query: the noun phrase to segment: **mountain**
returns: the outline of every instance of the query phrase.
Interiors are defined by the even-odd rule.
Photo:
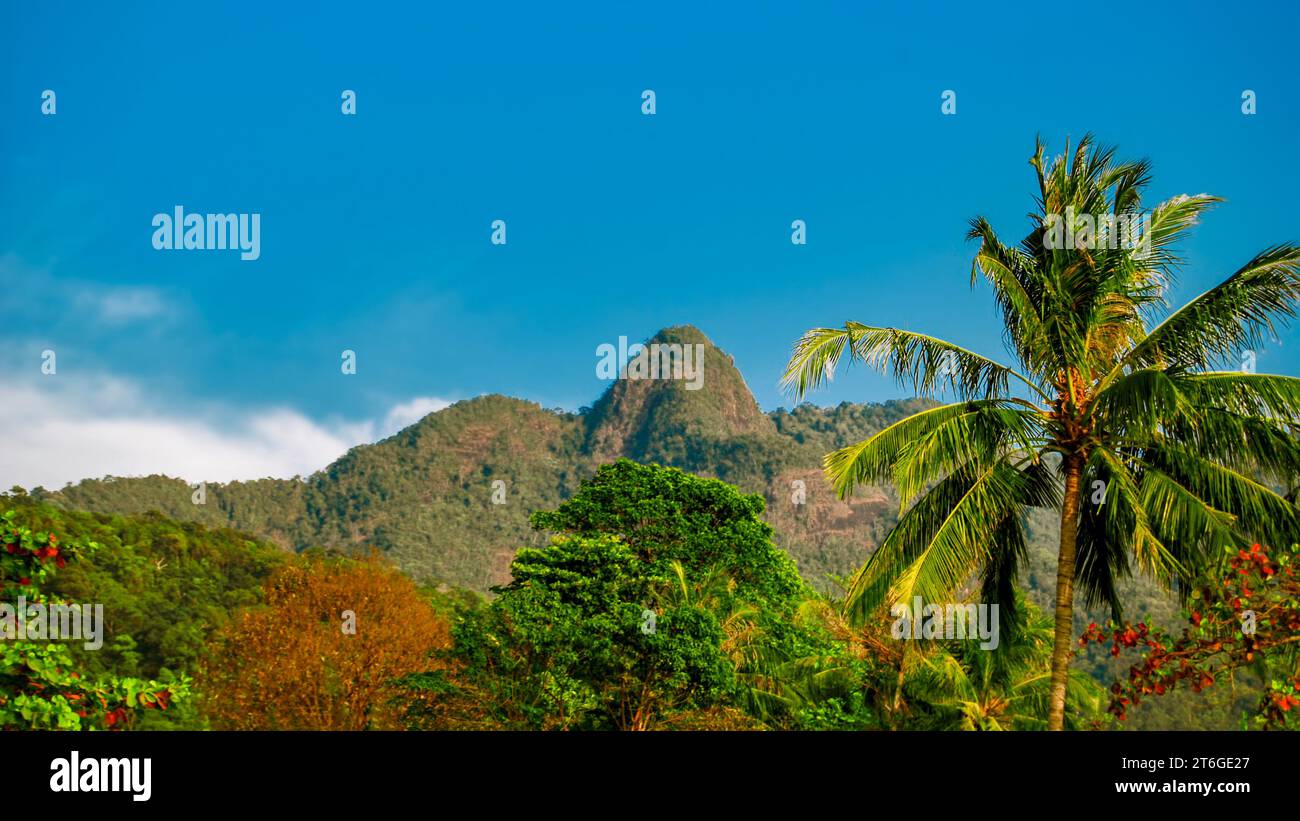
[[[588,451],[596,461],[608,461],[622,456],[644,462],[663,462],[686,457],[679,448],[684,440],[730,441],[743,436],[766,441],[776,433],[774,423],[762,412],[732,360],[692,326],[663,329],[646,343],[650,353],[658,352],[652,346],[671,346],[675,349],[703,351],[703,367],[697,387],[692,369],[684,369],[680,379],[617,379],[593,407],[589,421]],[[699,367],[696,359],[688,357],[693,367]]]
[[[858,566],[895,520],[898,500],[888,488],[864,489],[845,502],[835,498],[819,468],[825,452],[861,439],[931,404],[922,399],[762,412],[730,357],[691,325],[662,330],[646,343],[703,352],[702,379],[689,366],[680,378],[616,378],[591,409],[577,414],[546,410],[531,402],[495,395],[458,402],[375,444],[356,447],[310,477],[205,484],[200,505],[186,481],[160,476],[89,479],[56,492],[34,491],[34,495],[62,507],[128,515],[154,510],[174,519],[239,529],[295,550],[316,546],[350,551],[377,548],[418,579],[440,581],[480,591],[507,580],[509,561],[520,546],[541,544],[546,537],[527,526],[530,512],[556,507],[600,464],[622,457],[674,466],[734,483],[743,490],[764,495],[778,544],[794,557],[807,580],[826,588],[828,574],[847,574]]]

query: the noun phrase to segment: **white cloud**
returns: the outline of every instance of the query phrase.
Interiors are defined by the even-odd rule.
[[[80,293],[77,298],[79,303],[98,317],[100,321],[110,325],[120,325],[165,315],[169,305],[158,290],[144,287],[121,287],[114,288],[88,289]]]
[[[191,415],[173,411],[163,413],[129,381],[107,375],[74,382],[60,375],[26,383],[6,384],[0,404],[0,429],[7,433],[0,451],[0,489],[16,485],[57,489],[70,482],[107,475],[134,476],[162,473],[195,482],[307,475],[326,466],[355,445],[371,442],[450,404],[436,397],[418,397],[394,406],[381,419],[336,423],[320,423],[291,408],[275,407],[246,412],[221,413],[214,409]]]
[[[110,329],[147,320],[175,321],[186,308],[184,300],[174,293],[150,286],[122,285],[91,281],[70,276],[54,277],[49,268],[27,264],[11,252],[0,254],[0,281],[6,284],[0,291],[0,308],[7,312],[20,312],[83,326],[87,324]]]
[[[446,400],[436,397],[417,397],[394,406],[386,415],[379,432],[381,437],[386,437],[418,421],[428,414],[433,413],[448,407],[451,403]]]

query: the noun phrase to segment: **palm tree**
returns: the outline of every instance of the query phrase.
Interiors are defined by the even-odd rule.
[[[818,654],[792,657],[774,644],[762,624],[760,607],[734,598],[735,582],[724,568],[712,568],[699,579],[691,580],[683,564],[675,560],[669,563],[667,582],[661,589],[664,601],[676,606],[692,606],[710,611],[718,617],[723,638],[719,649],[735,669],[740,705],[748,715],[766,724],[779,723],[782,717],[802,707],[810,707],[826,697],[847,695],[857,684],[849,671]],[[795,621],[807,618],[806,611],[813,608],[820,599],[808,599],[801,604]]]
[[[951,343],[908,330],[859,324],[809,330],[796,344],[783,381],[799,397],[832,377],[835,365],[846,357],[886,371],[924,397],[951,390],[956,401],[910,416],[869,439],[826,455],[825,468],[841,498],[860,484],[893,480],[901,497],[900,520],[852,580],[846,604],[858,616],[897,601],[939,601],[974,578],[986,601],[1001,604],[1004,630],[1019,628],[1012,587],[1026,552],[1021,516],[1029,506],[1060,508],[1060,531],[1048,727],[1062,729],[1076,585],[1089,606],[1105,602],[1118,618],[1117,582],[1135,569],[1175,588],[1207,555],[1246,537],[1285,545],[1297,538],[1297,508],[1273,487],[1293,488],[1300,473],[1300,378],[1216,369],[1275,335],[1277,324],[1294,318],[1300,294],[1300,248],[1288,243],[1265,249],[1218,285],[1156,322],[1180,261],[1173,246],[1218,198],[1206,194],[1174,197],[1152,208],[1141,244],[1120,237],[1118,218],[1142,214],[1142,195],[1149,181],[1149,162],[1116,162],[1113,148],[1097,146],[1090,136],[1047,163],[1041,139],[1031,160],[1039,190],[1030,233],[1018,246],[1006,246],[983,217],[972,220],[968,238],[980,240],[971,271],[972,287],[981,274],[991,284],[1018,370]]]

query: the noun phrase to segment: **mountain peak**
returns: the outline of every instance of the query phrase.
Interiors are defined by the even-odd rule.
[[[693,325],[687,324],[663,328],[651,337],[649,343],[674,341],[683,343],[702,344],[713,346],[713,344],[703,332]]]
[[[607,372],[618,375],[593,407],[589,417],[588,451],[599,461],[621,455],[644,461],[672,461],[686,439],[725,439],[740,435],[772,435],[776,431],[769,417],[762,412],[731,357],[712,343],[702,331],[691,325],[665,327],[647,340],[638,354],[635,349],[626,353],[626,362],[618,361]]]

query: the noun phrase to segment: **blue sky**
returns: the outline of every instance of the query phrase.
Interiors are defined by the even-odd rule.
[[[1199,294],[1269,243],[1300,238],[1292,197],[1300,184],[1294,153],[1300,115],[1294,5],[1153,3],[1098,6],[1089,22],[1047,13],[1043,4],[697,4],[581,4],[560,11],[502,2],[486,8],[367,5],[347,10],[314,6],[306,13],[259,4],[84,4],[6,4],[0,18],[0,378],[18,398],[19,454],[0,455],[0,484],[55,483],[105,473],[168,471],[205,479],[305,471],[441,402],[496,391],[574,410],[599,396],[595,348],[622,335],[641,340],[665,325],[694,323],[734,357],[764,409],[788,403],[776,386],[792,342],[805,328],[854,320],[923,330],[1000,357],[1000,333],[988,291],[970,288],[966,219],[983,213],[1010,239],[1022,236],[1034,186],[1027,160],[1038,133],[1056,150],[1087,131],[1155,163],[1153,197],[1206,191],[1228,198],[1193,234],[1176,300]],[[261,258],[242,262],[237,252],[154,250],[151,218],[178,205],[194,211],[261,214]],[[813,401],[880,400],[903,394],[884,378],[848,371]],[[1295,331],[1257,353],[1259,370],[1298,373]],[[791,220],[807,221],[808,245],[790,244]],[[340,375],[341,350],[357,351],[357,375]],[[40,353],[57,351],[58,374],[42,378]],[[341,90],[357,91],[357,115],[340,114]],[[492,220],[507,221],[507,245],[490,244]],[[42,90],[57,92],[57,114],[41,115]],[[1258,114],[1241,114],[1242,90],[1256,91]],[[956,91],[957,115],[942,116],[940,94]],[[641,114],[642,90],[656,91],[656,115]]]

